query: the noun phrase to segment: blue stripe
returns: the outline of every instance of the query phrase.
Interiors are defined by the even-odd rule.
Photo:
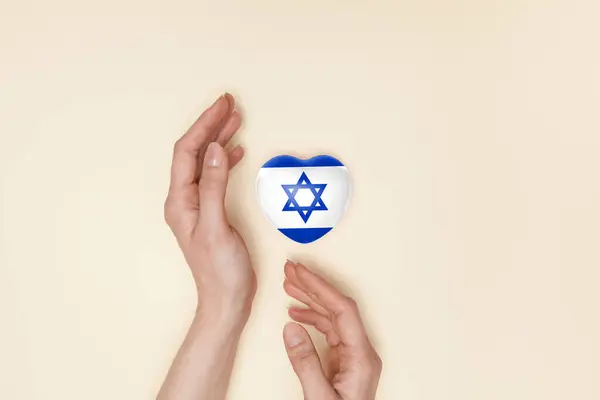
[[[299,243],[303,243],[304,244],[313,242],[320,238],[329,232],[333,228],[289,228],[285,229],[279,229],[280,233],[281,232],[289,238]]]
[[[299,159],[289,155],[282,155],[271,158],[261,168],[272,168],[295,167],[326,167],[345,166],[339,160],[331,156],[325,155],[321,155],[305,160]]]

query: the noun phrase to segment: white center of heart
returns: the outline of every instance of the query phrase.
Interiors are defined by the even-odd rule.
[[[299,189],[297,195],[296,193],[295,199],[300,206],[302,207],[306,207],[311,205],[315,198],[313,194],[310,189]]]

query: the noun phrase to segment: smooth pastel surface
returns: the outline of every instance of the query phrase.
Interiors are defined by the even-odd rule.
[[[356,299],[384,365],[378,400],[600,400],[600,321],[598,317],[600,270],[600,101],[599,2],[595,0],[411,0],[335,1],[75,0],[2,1],[0,15],[0,398],[10,400],[153,400],[188,326],[197,301],[193,281],[163,215],[173,144],[206,107],[226,89],[236,95],[246,122],[235,140],[247,148],[246,156],[232,174],[228,194],[232,222],[245,238],[257,270],[259,289],[250,321],[241,343],[229,399],[302,400],[299,383],[289,364],[281,339],[290,301],[282,291],[283,263],[288,257],[318,269]],[[256,200],[256,173],[266,159],[291,150],[302,155],[334,153],[348,166],[355,189],[348,210],[333,232],[305,247],[286,239],[263,217]]]

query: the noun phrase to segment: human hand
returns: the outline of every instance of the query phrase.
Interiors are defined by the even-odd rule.
[[[175,145],[171,173],[171,181],[168,195],[164,207],[165,219],[172,230],[191,270],[198,292],[198,314],[209,323],[245,324],[256,289],[256,279],[245,244],[240,236],[227,220],[224,204],[229,171],[243,158],[243,147],[237,146],[227,152],[223,149],[241,125],[241,116],[235,109],[235,99],[229,94],[225,94],[203,113]]]
[[[284,329],[284,340],[287,352],[293,367],[300,380],[306,400],[374,400],[382,368],[382,362],[369,340],[354,300],[344,295],[322,278],[308,270],[305,266],[288,261],[285,265],[285,274],[284,289],[288,295],[307,305],[309,309],[293,307],[289,310],[290,317],[295,321],[312,326],[325,335],[330,349],[326,372],[322,368],[318,354],[310,337],[304,327],[292,322],[288,323]]]

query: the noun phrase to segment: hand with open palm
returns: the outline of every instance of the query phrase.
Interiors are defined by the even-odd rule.
[[[372,345],[367,335],[354,300],[344,295],[318,275],[308,270],[305,266],[288,261],[285,265],[285,277],[284,288],[287,294],[308,306],[308,308],[290,308],[289,315],[295,321],[312,326],[325,335],[330,349],[330,353],[326,371],[323,370],[319,357],[309,335],[303,327],[295,323],[288,323],[284,329],[284,340],[291,363],[300,380],[306,400],[373,400],[375,396],[382,368],[382,362]]]

